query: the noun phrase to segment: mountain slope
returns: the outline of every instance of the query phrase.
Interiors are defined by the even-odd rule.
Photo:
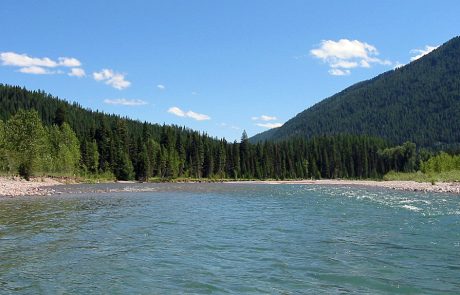
[[[373,135],[383,137],[394,143],[401,143],[407,140],[412,141],[421,146],[431,146],[460,143],[460,36],[452,39],[429,54],[403,67],[389,71],[370,80],[358,83],[326,99],[307,109],[285,123],[282,127],[259,134],[251,138],[252,143],[263,140],[280,140],[295,136],[305,137],[309,138],[316,135],[330,135],[344,133]]]

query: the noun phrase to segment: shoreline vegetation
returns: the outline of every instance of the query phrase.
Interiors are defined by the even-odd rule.
[[[414,142],[396,143],[376,136],[349,134],[321,135],[309,138],[296,137],[283,141],[251,142],[244,130],[240,141],[229,142],[183,127],[152,124],[87,110],[75,104],[71,105],[64,101],[41,92],[31,92],[24,89],[0,84],[0,176],[8,176],[0,184],[2,188],[0,195],[45,195],[53,192],[49,185],[73,182],[87,183],[110,182],[228,182],[277,183],[368,185],[416,191],[434,191],[459,193],[457,184],[460,180],[460,147],[437,145],[437,148],[426,146],[417,147]],[[18,175],[29,182],[13,179],[11,175]]]
[[[405,191],[422,192],[447,193],[460,194],[460,182],[453,181],[447,182],[422,182],[411,180],[360,180],[344,179],[294,180],[267,180],[245,179],[236,180],[232,179],[195,179],[189,178],[167,179],[153,179],[148,182],[124,181],[109,180],[105,179],[100,181],[86,180],[64,177],[36,177],[32,178],[28,181],[22,178],[15,176],[12,177],[0,176],[0,197],[39,196],[50,196],[57,193],[54,187],[58,185],[63,185],[83,183],[93,184],[98,183],[124,183],[128,184],[133,183],[216,183],[239,184],[258,184],[281,185],[285,184],[304,185],[362,186]]]

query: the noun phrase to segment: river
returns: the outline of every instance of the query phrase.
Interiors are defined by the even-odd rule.
[[[42,197],[0,198],[0,294],[171,294],[184,293],[207,294],[231,293],[236,294],[324,294],[347,293],[372,294],[431,294],[460,293],[460,200],[459,195],[405,192],[365,187],[298,185],[231,184],[119,184],[57,186],[60,195]]]

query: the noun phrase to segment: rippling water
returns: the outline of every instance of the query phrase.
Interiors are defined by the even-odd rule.
[[[61,187],[62,195],[50,197],[29,197],[0,200],[0,293],[83,294],[161,294],[182,293],[293,294],[306,293],[413,294],[460,293],[460,197],[455,195],[415,193],[356,187],[291,185],[218,184],[113,184],[107,185]]]

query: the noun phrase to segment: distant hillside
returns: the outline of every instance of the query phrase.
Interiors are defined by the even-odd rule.
[[[252,142],[267,140],[280,140],[298,136],[308,138],[319,135],[331,135],[344,133],[373,135],[384,138],[396,144],[409,140],[420,146],[442,146],[460,143],[460,37],[455,37],[429,54],[403,67],[389,71],[370,80],[358,83],[326,99],[307,109],[288,121],[281,127],[264,132],[251,138]]]
[[[153,181],[178,179],[289,179],[322,178],[378,178],[390,171],[412,171],[414,167],[415,147],[410,144],[398,147],[391,147],[383,139],[367,136],[343,135],[331,137],[317,137],[310,140],[297,139],[281,142],[250,143],[244,132],[240,143],[229,143],[224,139],[219,140],[189,129],[173,126],[150,124],[86,109],[75,103],[71,104],[42,91],[29,91],[20,87],[0,84],[0,174],[20,174],[26,178],[35,175],[81,176],[85,178]]]
[[[56,112],[59,108],[64,111],[65,121],[67,121],[80,139],[94,132],[98,128],[105,124],[108,126],[114,125],[116,121],[123,120],[127,126],[131,135],[140,136],[144,127],[142,122],[127,118],[123,118],[117,115],[105,113],[84,108],[77,103],[71,103],[53,96],[43,91],[31,91],[17,86],[5,85],[0,83],[0,120],[5,121],[21,109],[27,110],[34,109],[38,111],[41,118],[46,125],[50,125],[54,123]],[[177,132],[183,132],[181,131],[191,132],[191,130],[176,126],[161,126],[157,124],[144,124],[148,128],[155,140],[159,141],[163,127],[170,128]]]
[[[81,169],[86,173],[112,173],[118,179],[124,180],[131,179],[147,179],[154,176],[163,177],[172,177],[183,176],[202,177],[203,173],[205,160],[211,161],[214,155],[210,153],[217,151],[226,144],[225,140],[218,140],[200,132],[183,127],[153,124],[138,121],[112,114],[107,114],[82,108],[78,103],[71,103],[53,96],[42,91],[30,91],[21,87],[0,84],[0,123],[6,122],[20,110],[37,110],[41,120],[48,128],[54,124],[59,125],[66,121],[76,134],[80,145],[81,161]],[[208,168],[207,174],[215,173]],[[0,160],[2,158],[0,145]]]

